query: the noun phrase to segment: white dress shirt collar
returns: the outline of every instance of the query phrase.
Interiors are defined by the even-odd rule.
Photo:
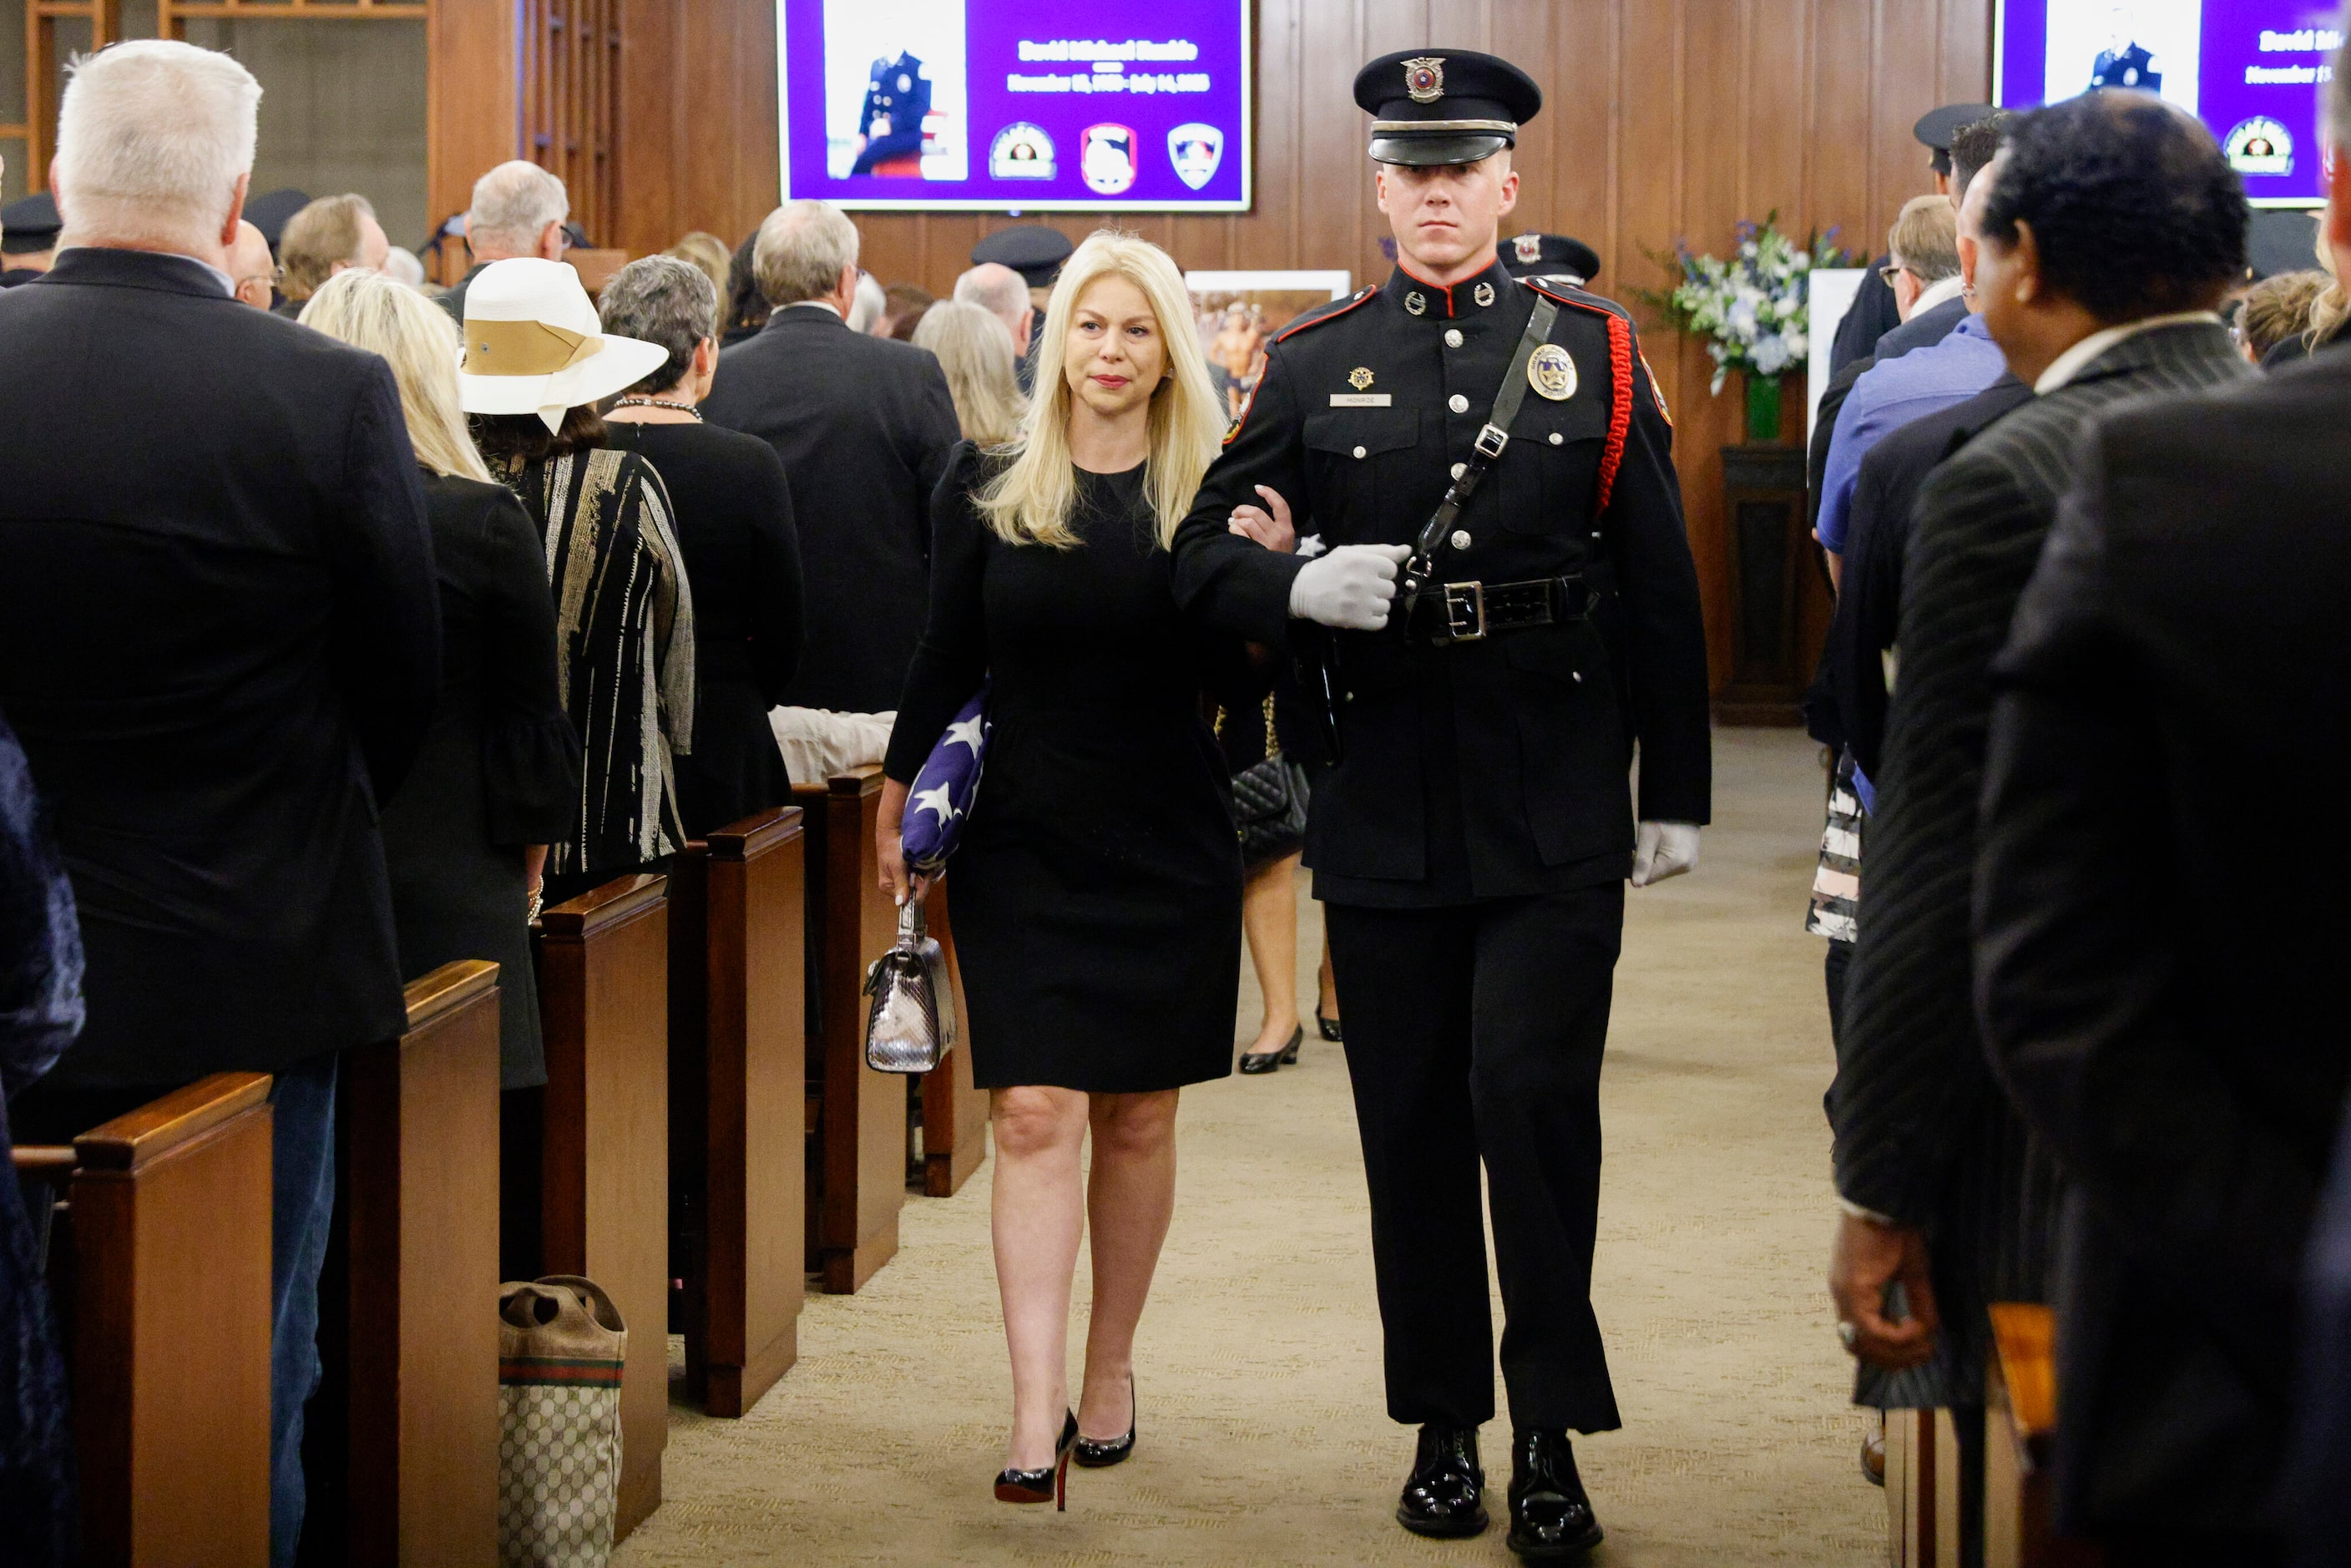
[[[2191,311],[2165,314],[2143,319],[2099,330],[2080,340],[2055,359],[2033,384],[2036,395],[2046,395],[2073,382],[2090,363],[2111,348],[2143,332],[2168,327],[2193,324],[2223,325],[2220,316],[2211,311]]]
[[[1964,288],[1965,281],[1961,276],[1955,274],[1928,285],[1923,287],[1912,308],[1910,319],[1914,319],[1920,315],[1950,299],[1959,297]]]

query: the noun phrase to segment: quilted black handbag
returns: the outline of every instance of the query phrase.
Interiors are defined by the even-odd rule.
[[[1254,865],[1295,852],[1302,847],[1310,796],[1304,770],[1280,751],[1274,727],[1274,698],[1269,694],[1263,704],[1267,751],[1261,759],[1234,775],[1230,780],[1237,830],[1245,865]]]

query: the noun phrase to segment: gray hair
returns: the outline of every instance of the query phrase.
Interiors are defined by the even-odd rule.
[[[718,296],[706,273],[688,261],[655,255],[625,265],[607,284],[598,308],[605,332],[657,344],[668,350],[664,365],[624,391],[638,393],[657,392],[676,385],[690,371],[696,346],[715,336]]]
[[[1010,267],[999,263],[983,263],[966,271],[957,277],[953,297],[956,301],[979,306],[1009,326],[1029,316],[1032,308],[1024,277]]]
[[[859,255],[860,233],[841,210],[829,203],[799,199],[775,209],[760,225],[754,254],[754,269],[763,295],[777,308],[829,295],[838,287],[842,270],[854,266]]]
[[[477,260],[492,259],[485,248],[496,249],[502,256],[534,256],[539,237],[549,224],[563,222],[569,214],[569,194],[559,176],[527,160],[515,160],[497,165],[476,181],[466,217],[466,238]]]
[[[60,246],[134,240],[199,252],[217,248],[241,177],[251,173],[261,88],[250,72],[230,56],[171,39],[145,39],[114,45],[72,65],[59,112],[55,162],[64,227]]]

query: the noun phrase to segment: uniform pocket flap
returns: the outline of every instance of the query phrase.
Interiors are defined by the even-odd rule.
[[[1417,410],[1391,408],[1343,410],[1308,416],[1303,428],[1304,444],[1309,449],[1359,459],[1415,445],[1417,440]]]

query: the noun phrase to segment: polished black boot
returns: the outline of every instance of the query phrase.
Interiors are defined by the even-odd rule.
[[[1506,1544],[1523,1560],[1547,1562],[1578,1559],[1603,1540],[1603,1534],[1577,1471],[1570,1442],[1564,1431],[1523,1429],[1515,1435],[1513,1447],[1514,1470],[1509,1491],[1510,1530]]]
[[[1477,1535],[1486,1529],[1489,1520],[1482,1500],[1484,1476],[1479,1461],[1476,1428],[1430,1425],[1421,1427],[1415,1467],[1403,1490],[1396,1512],[1397,1521],[1408,1530],[1424,1536],[1455,1538]]]

